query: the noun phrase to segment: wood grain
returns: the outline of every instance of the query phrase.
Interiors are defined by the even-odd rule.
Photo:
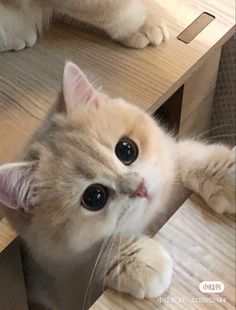
[[[140,301],[126,295],[119,294],[111,290],[107,290],[102,296],[89,310],[145,310],[168,309],[195,309],[203,310],[208,309],[235,309],[235,240],[235,218],[228,216],[222,216],[215,213],[211,210],[196,196],[192,196],[191,200],[187,200],[184,204],[172,217],[164,226],[156,236],[166,248],[173,258],[174,262],[174,270],[173,279],[170,288],[161,298],[154,300],[148,300]],[[220,294],[204,294],[200,292],[198,288],[200,283],[205,280],[222,281],[225,286],[224,292]],[[211,298],[218,298],[219,303],[209,303]],[[208,303],[203,301],[208,298]]]
[[[208,128],[215,89],[218,74],[218,70],[221,52],[221,49],[215,51],[213,55],[195,72],[192,75],[184,84],[184,89],[182,101],[182,110],[180,122],[180,127],[179,134],[182,138],[185,137],[195,137],[199,135],[204,139],[204,135],[202,135]]]
[[[187,44],[188,44],[205,28],[216,18],[208,13],[204,12],[185,29],[177,38]]]
[[[121,96],[131,101],[149,112],[153,112],[183,84],[202,63],[233,34],[235,22],[234,0],[185,1],[181,0],[157,1],[148,0],[147,4],[157,6],[158,12],[167,22],[171,36],[170,40],[157,47],[148,47],[142,50],[134,50],[123,47],[102,35],[97,35],[92,32],[78,27],[59,24],[49,30],[38,42],[33,48],[16,53],[8,53],[0,54],[0,163],[11,161],[19,154],[33,132],[38,126],[52,104],[60,87],[63,67],[65,59],[70,59],[78,63],[96,85],[102,86],[104,90],[113,96]],[[200,33],[188,46],[176,38],[194,19],[200,15],[204,10],[216,16],[215,20]]]
[[[16,233],[11,227],[5,218],[1,218],[3,219],[0,219],[0,256],[1,254],[1,253],[16,237],[17,236]]]

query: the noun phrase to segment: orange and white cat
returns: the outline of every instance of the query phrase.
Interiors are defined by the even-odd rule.
[[[169,255],[157,241],[145,236],[149,224],[158,221],[168,208],[168,203],[171,199],[172,191],[179,180],[188,188],[201,195],[211,207],[220,213],[226,212],[235,213],[235,150],[222,145],[209,145],[191,140],[177,141],[163,130],[154,119],[137,107],[120,98],[113,99],[93,88],[85,76],[75,64],[69,62],[65,64],[62,93],[45,123],[30,145],[22,161],[0,166],[0,201],[7,217],[22,239],[28,252],[25,262],[29,298],[32,304],[40,304],[51,309],[87,309],[101,292],[103,284],[121,292],[126,292],[137,298],[152,298],[161,295],[170,285],[173,265]]]
[[[62,17],[66,15],[83,22],[93,25],[102,29],[108,33],[113,39],[127,46],[137,48],[142,48],[149,44],[157,45],[168,38],[168,32],[157,12],[151,12],[149,8],[139,0],[0,0],[0,51],[15,50],[20,50],[24,48],[33,46],[37,40],[37,36],[41,34],[43,29],[47,28],[53,16]]]

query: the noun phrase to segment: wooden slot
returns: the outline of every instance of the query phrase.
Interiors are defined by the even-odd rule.
[[[177,38],[187,44],[188,44],[205,28],[215,19],[215,16],[211,15],[210,13],[204,12],[196,19],[182,32],[181,32]]]

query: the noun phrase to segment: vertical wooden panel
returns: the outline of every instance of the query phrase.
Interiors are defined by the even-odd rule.
[[[182,106],[182,110],[180,124],[180,129],[179,133],[181,137],[191,135],[193,137],[202,133],[208,128],[210,115],[213,101],[214,94],[218,71],[221,49],[218,49],[213,55],[209,57],[207,61],[196,71],[192,75],[184,84],[184,88]]]

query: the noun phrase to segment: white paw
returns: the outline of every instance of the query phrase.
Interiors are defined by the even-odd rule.
[[[213,162],[214,167],[215,165],[215,170],[212,171],[212,178],[205,182],[202,196],[212,209],[221,214],[226,213],[235,214],[236,210],[236,175],[236,149],[235,147],[231,150],[226,150],[220,159],[221,160],[217,159],[217,164]]]
[[[15,32],[10,29],[6,29],[4,33],[2,32],[0,35],[1,36],[0,41],[0,52],[7,51],[19,51],[27,47],[31,47],[36,43],[37,39],[37,35],[36,31],[26,30],[19,33],[20,32]]]
[[[9,51],[13,50],[14,51],[18,51],[23,49],[27,47],[32,47],[36,43],[37,37],[37,31],[35,23],[31,20],[30,16],[27,16],[23,11],[16,8],[5,7],[1,7],[0,3],[0,52]]]
[[[139,30],[135,32],[130,34],[121,40],[119,41],[123,44],[129,47],[136,48],[143,48],[147,46],[147,45],[151,45],[156,46],[165,41],[169,39],[169,34],[167,28],[164,24],[159,24],[155,18],[153,17],[149,19],[147,19],[147,20],[144,24]]]
[[[226,197],[223,195],[217,195],[212,202],[212,207],[217,213],[222,214],[224,213],[235,214],[236,209],[235,206],[235,199],[231,201]]]
[[[171,257],[169,255],[156,240],[145,238],[141,238],[126,249],[126,253],[122,253],[118,264],[107,274],[106,285],[120,292],[128,293],[134,297],[140,299],[149,298],[155,298],[161,295],[169,286],[171,281],[173,265]]]

